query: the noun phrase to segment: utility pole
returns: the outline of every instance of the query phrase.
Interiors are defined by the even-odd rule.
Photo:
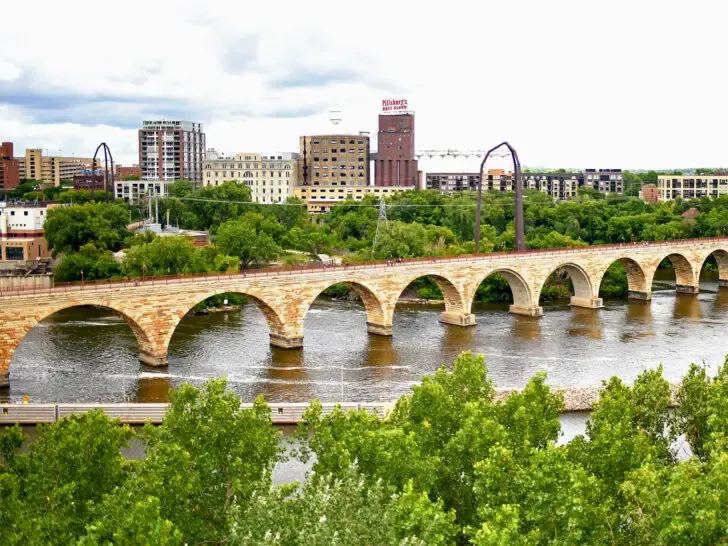
[[[381,196],[380,199],[379,213],[375,235],[373,244],[372,251],[373,252],[377,245],[378,240],[381,228],[382,230],[388,223],[386,212],[386,206],[385,201],[383,196]]]

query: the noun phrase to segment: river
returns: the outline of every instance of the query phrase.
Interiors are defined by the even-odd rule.
[[[125,322],[110,312],[93,308],[76,308],[59,312],[32,329],[17,350],[10,367],[10,388],[0,389],[0,399],[20,400],[25,395],[33,402],[166,402],[168,389],[186,381],[198,385],[209,377],[227,376],[231,388],[247,402],[262,394],[270,401],[307,401],[314,397],[326,401],[384,401],[394,399],[443,363],[450,363],[464,349],[485,354],[490,376],[499,388],[522,387],[535,372],[546,371],[553,386],[592,386],[615,374],[631,382],[641,371],[663,364],[667,380],[678,381],[692,362],[704,362],[715,369],[728,351],[728,289],[719,289],[714,275],[705,274],[699,296],[677,294],[672,290],[656,290],[650,303],[617,298],[606,300],[603,310],[570,308],[565,301],[544,303],[544,316],[538,319],[509,315],[506,304],[475,304],[477,327],[463,328],[438,323],[441,306],[397,306],[391,338],[366,334],[366,316],[360,302],[317,300],[306,318],[303,351],[274,349],[268,343],[268,327],[262,314],[251,302],[238,311],[184,317],[171,340],[168,369],[150,369],[138,363],[135,337]],[[669,280],[671,272],[659,272]]]

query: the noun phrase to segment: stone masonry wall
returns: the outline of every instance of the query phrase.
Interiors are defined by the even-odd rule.
[[[8,384],[10,363],[18,345],[28,331],[41,321],[57,311],[74,306],[91,305],[106,307],[120,314],[132,328],[139,343],[140,360],[149,365],[165,365],[168,347],[177,324],[196,304],[213,295],[229,292],[244,293],[262,309],[270,327],[271,343],[279,347],[294,348],[303,346],[303,322],[309,307],[322,291],[335,283],[349,282],[361,296],[366,309],[368,330],[373,334],[391,335],[393,314],[397,300],[408,285],[417,278],[430,274],[441,289],[447,305],[441,321],[465,327],[476,323],[471,308],[476,290],[487,276],[499,271],[508,281],[515,297],[511,312],[535,316],[540,316],[539,297],[543,285],[551,273],[560,269],[567,271],[572,279],[575,290],[571,305],[597,309],[603,305],[598,295],[600,283],[607,268],[616,261],[624,262],[629,282],[630,297],[650,299],[652,281],[656,268],[668,256],[676,267],[677,290],[697,293],[700,270],[705,259],[714,252],[719,266],[721,284],[728,284],[728,238],[625,246],[613,248],[589,247],[559,251],[543,251],[531,253],[511,253],[404,263],[388,266],[382,264],[284,272],[268,275],[239,275],[193,280],[132,284],[99,288],[74,286],[71,292],[54,291],[0,296],[0,386]]]

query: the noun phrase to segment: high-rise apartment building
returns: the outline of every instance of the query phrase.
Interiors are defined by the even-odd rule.
[[[201,123],[186,121],[176,121],[158,120],[156,121],[144,121],[142,127],[139,131],[139,164],[141,171],[141,181],[160,181],[164,186],[177,180],[189,180],[196,188],[202,184],[202,176],[205,148],[205,134]]]
[[[279,153],[264,155],[257,153],[239,153],[232,156],[226,156],[218,154],[213,150],[209,150],[203,168],[203,186],[216,186],[228,181],[234,181],[238,183],[247,185],[251,190],[251,198],[254,202],[263,203],[282,203],[292,196],[293,187],[298,184],[298,153]]]
[[[45,184],[60,185],[62,181],[71,181],[85,170],[92,166],[93,158],[52,156],[44,155],[42,149],[33,148],[25,150],[25,156],[16,158],[18,166],[19,180],[34,180]]]
[[[415,120],[414,113],[406,112],[407,113],[385,114],[379,114],[378,149],[375,164],[375,186],[417,186],[418,178],[418,162],[415,156]]]
[[[9,142],[2,142],[0,145],[0,191],[10,190],[16,187],[19,183],[19,174],[18,163],[13,154],[13,143]]]
[[[300,137],[299,172],[299,184],[303,186],[368,186],[370,179],[369,163],[370,155],[370,139],[367,133],[361,132],[357,135],[337,134],[305,136]]]

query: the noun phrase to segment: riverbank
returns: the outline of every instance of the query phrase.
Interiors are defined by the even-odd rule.
[[[206,315],[212,313],[220,313],[234,311],[238,311],[242,309],[242,305],[223,305],[217,306],[207,307],[203,309],[194,312],[194,314],[199,315]]]

